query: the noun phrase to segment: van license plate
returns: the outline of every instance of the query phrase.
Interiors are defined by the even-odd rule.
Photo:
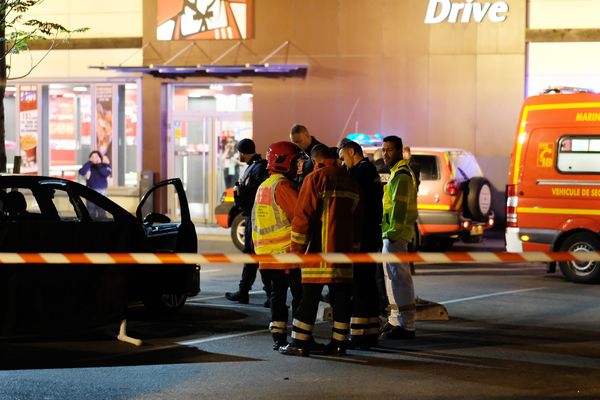
[[[482,235],[483,233],[483,226],[479,225],[475,226],[474,225],[471,229],[470,234],[472,236]]]

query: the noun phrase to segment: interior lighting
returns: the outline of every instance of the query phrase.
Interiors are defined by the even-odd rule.
[[[84,86],[74,86],[72,90],[76,92],[86,92],[88,91],[88,87]]]

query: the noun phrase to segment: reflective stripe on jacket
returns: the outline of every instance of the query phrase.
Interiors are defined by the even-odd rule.
[[[254,206],[252,210],[252,238],[256,254],[281,254],[291,252],[291,222],[282,208],[277,202],[275,194],[278,186],[283,180],[288,179],[281,174],[273,174],[259,186],[256,197]],[[261,263],[260,267],[263,269],[286,269],[299,267],[293,264]]]
[[[409,242],[413,239],[414,233],[414,226],[417,219],[417,196],[415,176],[409,166],[408,160],[400,160],[390,169],[390,180],[384,187],[382,229],[382,238],[394,241],[401,239]]]
[[[351,252],[358,249],[360,238],[360,228],[362,220],[362,203],[360,199],[360,190],[355,180],[347,174],[345,170],[335,165],[335,160],[324,160],[313,172],[306,177],[300,191],[292,225],[292,250],[301,253],[310,252]],[[351,283],[353,275],[352,264],[331,264],[324,262],[320,263],[305,263],[302,267],[302,282],[323,284],[336,283]]]

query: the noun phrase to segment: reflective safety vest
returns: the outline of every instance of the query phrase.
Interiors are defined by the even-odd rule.
[[[417,205],[417,199],[416,180],[414,174],[410,168],[408,160],[399,160],[390,170],[390,179],[384,188],[383,205],[382,232],[382,238],[394,241],[401,239],[410,242],[414,235],[414,227],[418,216]],[[402,179],[402,185],[399,184]]]
[[[287,217],[284,211],[276,202],[275,197],[275,193],[277,186],[285,177],[281,174],[273,174],[259,186],[252,211],[252,237],[254,248],[256,254],[279,254],[291,252],[291,222]],[[282,264],[280,268],[288,268],[291,266]]]

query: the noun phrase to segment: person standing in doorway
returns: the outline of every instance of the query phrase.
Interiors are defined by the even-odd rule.
[[[386,164],[390,169],[390,179],[384,188],[382,225],[383,253],[402,253],[408,251],[408,244],[412,241],[414,234],[414,229],[417,218],[417,200],[416,179],[409,165],[409,160],[403,160],[403,146],[401,138],[394,136],[389,136],[383,139],[383,157]],[[414,286],[409,263],[398,263],[387,262],[384,267],[388,297],[390,301],[390,312],[388,321],[381,331],[380,339],[414,339],[416,311]]]
[[[107,196],[108,178],[112,173],[111,165],[108,162],[108,157],[104,156],[98,151],[94,150],[89,155],[89,159],[79,170],[79,174],[85,177],[86,181],[86,186],[96,191],[105,196]],[[105,218],[105,210],[93,203],[88,201],[87,208],[91,218],[94,220]]]
[[[252,238],[252,221],[251,216],[257,190],[261,183],[268,177],[267,166],[267,161],[262,159],[260,154],[256,153],[255,143],[250,139],[241,139],[237,145],[237,149],[241,161],[248,164],[241,179],[236,184],[234,188],[234,204],[242,211],[242,215],[245,217],[244,246],[243,252],[247,254],[254,254],[254,248]],[[244,265],[238,291],[234,292],[226,292],[225,297],[231,301],[236,301],[242,304],[249,304],[249,293],[255,280],[259,266],[257,263],[246,263]],[[268,282],[263,278],[263,287],[267,295],[267,299],[265,303],[265,307],[269,307],[270,289]]]

